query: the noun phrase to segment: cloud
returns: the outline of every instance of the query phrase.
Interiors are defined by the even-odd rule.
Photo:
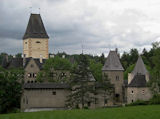
[[[159,38],[160,34],[159,30],[160,26],[160,19],[159,15],[160,9],[160,1],[156,0],[152,1],[153,0],[136,0],[132,1],[128,0],[70,0],[41,0],[41,2],[38,0],[16,0],[12,1],[8,0],[0,0],[0,16],[1,20],[0,25],[0,52],[6,52],[14,54],[15,53],[22,52],[22,38],[28,23],[29,15],[31,11],[34,13],[40,13],[47,31],[50,37],[49,44],[49,51],[53,53],[60,51],[64,51],[70,54],[80,53],[83,45],[85,53],[95,54],[108,53],[109,50],[113,50],[117,47],[121,53],[125,51],[128,51],[132,48],[137,48],[140,52],[145,46],[148,50],[151,46],[151,43],[155,41]]]

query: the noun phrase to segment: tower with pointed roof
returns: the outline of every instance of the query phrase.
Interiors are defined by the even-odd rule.
[[[29,20],[25,33],[23,37],[23,53],[24,57],[40,58],[47,59],[48,59],[48,41],[49,37],[46,31],[42,20],[40,14],[31,14]]]
[[[149,73],[146,68],[142,59],[141,56],[139,56],[135,66],[132,72],[128,74],[128,84],[126,86],[126,100],[128,104],[134,102],[138,100],[142,100],[146,101],[150,99],[152,96],[152,94],[149,87],[148,88],[147,83],[149,80]]]
[[[113,103],[116,104],[122,104],[123,100],[123,75],[124,68],[122,66],[117,53],[116,51],[110,51],[106,61],[102,69],[103,75],[103,77],[106,73],[107,74],[109,79],[110,79],[112,84],[114,84],[114,89],[115,87],[114,93],[114,97],[112,97],[116,100],[113,100]]]
[[[149,79],[149,74],[147,70],[141,57],[142,56],[139,56],[135,66],[132,72],[128,74],[128,84],[131,83],[131,82],[133,79],[137,74],[144,75],[145,77],[145,79],[148,83]]]

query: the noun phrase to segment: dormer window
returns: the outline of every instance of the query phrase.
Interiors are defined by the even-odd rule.
[[[36,43],[42,43],[40,41],[36,41]]]

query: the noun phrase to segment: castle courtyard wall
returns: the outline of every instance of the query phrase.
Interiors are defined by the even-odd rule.
[[[65,102],[67,98],[67,97],[70,93],[70,90],[64,89],[30,89],[28,90],[24,90],[23,95],[21,99],[21,110],[24,111],[28,109],[32,109],[37,108],[41,109],[42,108],[54,108],[58,109],[58,108],[60,109],[65,108]]]

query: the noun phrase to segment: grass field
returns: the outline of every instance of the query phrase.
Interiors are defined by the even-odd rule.
[[[4,114],[0,115],[0,119],[160,119],[160,105],[152,105],[148,106],[138,106],[128,107],[110,108],[103,109],[85,110],[70,110],[50,111],[34,112],[22,113],[8,114]]]

